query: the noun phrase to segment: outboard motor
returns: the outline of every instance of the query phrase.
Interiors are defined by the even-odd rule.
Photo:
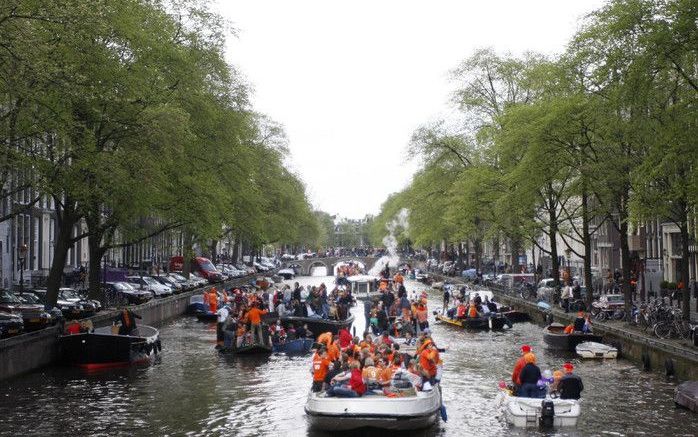
[[[539,420],[539,430],[549,430],[553,429],[555,412],[554,411],[554,403],[550,400],[543,400],[541,406],[541,414]]]

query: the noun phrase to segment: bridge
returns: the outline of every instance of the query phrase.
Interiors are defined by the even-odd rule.
[[[313,268],[316,267],[326,267],[328,275],[333,276],[334,274],[334,269],[337,264],[353,262],[363,264],[367,273],[371,269],[380,258],[372,257],[343,256],[341,257],[311,258],[300,260],[290,260],[283,263],[284,267],[288,267],[292,265],[301,266],[297,269],[299,275],[310,276]]]

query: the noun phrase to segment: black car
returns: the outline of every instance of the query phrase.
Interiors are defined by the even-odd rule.
[[[66,319],[72,319],[88,317],[94,314],[96,309],[92,303],[82,300],[69,289],[60,289],[56,305],[61,311]],[[46,306],[47,302],[47,297],[46,299],[47,290],[43,289],[35,289],[33,291]]]
[[[25,329],[29,330],[42,329],[49,325],[51,321],[51,317],[44,309],[43,304],[26,303],[9,291],[5,290],[0,290],[0,311],[15,314],[22,318]]]
[[[115,282],[111,283],[107,283],[104,289],[106,294],[109,295],[109,292],[113,297],[112,302],[117,301],[121,301],[124,303],[137,305],[148,301],[152,299],[153,295],[150,291],[138,289],[132,286],[132,284],[125,282]]]
[[[43,306],[45,310],[51,317],[51,324],[54,325],[61,322],[64,319],[62,311],[56,307],[52,307],[45,305],[38,295],[32,292],[26,292],[26,291],[21,294],[15,292],[15,296],[24,302],[30,304],[39,304]]]
[[[22,333],[24,326],[22,318],[19,315],[0,311],[0,338],[4,338],[9,336],[16,335]]]

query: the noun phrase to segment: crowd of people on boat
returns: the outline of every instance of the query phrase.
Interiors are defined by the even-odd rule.
[[[398,338],[391,336],[387,331],[375,337],[369,332],[365,332],[362,338],[352,336],[346,329],[341,329],[337,336],[328,331],[317,338],[318,347],[312,358],[312,392],[324,392],[325,396],[352,397],[379,395],[398,397],[414,395],[418,390],[429,390],[440,381],[443,364],[437,348],[427,329],[422,332],[417,340],[412,337]]]
[[[392,283],[384,279],[379,281],[386,286],[379,287],[379,292],[377,297],[364,300],[364,314],[367,327],[375,336],[387,331],[392,335],[399,334],[404,336],[408,332],[413,335],[423,331],[429,327],[428,317],[427,296],[426,290],[418,294],[415,290],[409,297],[401,278],[393,278]]]
[[[562,399],[579,399],[584,388],[581,378],[574,371],[574,365],[568,361],[564,363],[560,369],[552,371],[548,370],[542,371],[538,365],[536,356],[529,345],[522,345],[521,350],[521,355],[515,364],[511,378],[513,385],[510,389],[512,393],[517,396],[531,398],[544,398],[548,395]],[[504,385],[503,381],[500,385]]]

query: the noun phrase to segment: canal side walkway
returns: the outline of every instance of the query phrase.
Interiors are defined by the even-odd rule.
[[[60,353],[58,339],[61,333],[59,326],[53,326],[41,330],[30,332],[13,337],[0,339],[0,381],[33,371],[52,364],[58,361]],[[168,320],[185,314],[191,297],[196,294],[200,294],[214,286],[227,288],[249,284],[257,275],[250,275],[230,280],[223,283],[210,285],[160,299],[155,299],[139,305],[127,306],[142,317],[138,324],[157,326]],[[111,325],[118,315],[118,309],[106,309],[84,320],[91,320],[94,328]],[[162,339],[164,349],[166,350],[167,339]],[[267,276],[276,272],[266,272]]]
[[[594,332],[603,336],[604,342],[618,348],[623,357],[629,359],[647,370],[658,371],[674,377],[681,381],[688,380],[698,380],[698,347],[693,346],[689,340],[671,339],[659,339],[650,332],[645,333],[641,330],[622,321],[598,321],[592,320]],[[491,287],[482,287],[492,291],[499,302],[528,313],[534,321],[543,324],[546,319],[546,311],[541,310],[534,302],[520,298],[513,291]],[[549,311],[552,315],[554,321],[564,324],[573,323],[577,313],[566,313],[560,308],[553,305]],[[431,274],[440,280],[446,280],[454,284],[468,284],[460,278]]]

